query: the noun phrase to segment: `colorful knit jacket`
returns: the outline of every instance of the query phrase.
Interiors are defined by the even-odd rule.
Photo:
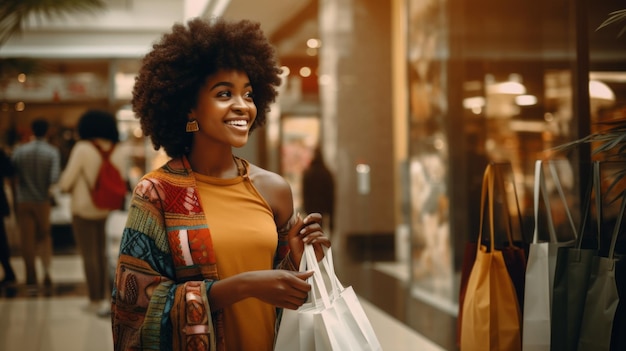
[[[221,311],[210,312],[208,293],[213,283],[219,279],[210,231],[200,203],[196,183],[188,161],[184,158],[170,160],[166,165],[144,176],[135,188],[121,242],[112,300],[112,325],[115,350],[171,350],[175,351],[224,350],[223,329]],[[288,257],[287,228],[277,229],[278,245],[274,261],[274,268],[295,270]],[[246,174],[244,178],[250,181]]]

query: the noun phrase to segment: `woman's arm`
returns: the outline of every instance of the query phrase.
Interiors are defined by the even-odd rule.
[[[250,171],[250,177],[255,186],[270,206],[274,214],[274,218],[279,232],[279,243],[276,256],[278,263],[274,265],[280,268],[285,268],[292,264],[297,270],[304,250],[304,244],[313,244],[318,258],[323,258],[323,246],[331,247],[330,239],[323,233],[321,222],[323,217],[318,212],[307,215],[304,219],[300,219],[299,215],[294,213],[293,198],[291,188],[288,182],[279,175],[251,164]]]
[[[163,350],[186,349],[184,345],[197,342],[212,346],[209,350],[215,350],[216,336],[217,332],[213,319],[220,317],[212,316],[208,296],[213,280],[196,280],[176,282],[176,271],[168,240],[162,200],[163,195],[159,187],[154,185],[157,181],[144,179],[135,188],[128,215],[128,219],[122,236],[112,297],[112,325],[115,350],[156,349]]]
[[[298,272],[283,270],[263,270],[261,271],[253,271],[241,273],[225,279],[214,282],[210,290],[209,297],[210,305],[213,310],[220,309],[227,306],[249,297],[257,298],[268,303],[281,308],[296,309],[302,305],[306,298],[311,287],[306,281],[314,272]]]
[[[85,143],[82,141],[78,141],[74,146],[70,152],[67,164],[60,175],[57,186],[62,192],[69,192],[73,187],[80,176],[84,176],[82,169],[82,163],[91,159],[85,155]]]

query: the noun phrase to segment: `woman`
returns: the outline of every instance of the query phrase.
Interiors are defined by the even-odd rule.
[[[88,290],[89,304],[85,309],[95,313],[108,315],[110,308],[110,281],[109,267],[107,260],[106,222],[111,209],[100,208],[95,205],[91,196],[91,190],[94,188],[102,160],[102,156],[98,148],[105,152],[111,151],[109,157],[112,164],[117,168],[121,175],[125,178],[126,155],[122,148],[116,147],[119,140],[119,134],[115,117],[109,112],[98,110],[88,110],[80,117],[77,127],[77,131],[80,138],[73,147],[70,153],[67,164],[57,185],[61,192],[71,192],[72,231],[81,257]]]
[[[132,104],[145,135],[150,136],[155,149],[163,148],[172,159],[162,167],[144,176],[135,188],[121,244],[113,297],[113,335],[116,350],[141,349],[179,350],[272,350],[278,310],[282,308],[297,309],[306,299],[311,286],[305,281],[313,272],[296,273],[305,244],[312,244],[321,259],[323,246],[331,246],[321,229],[321,214],[311,214],[301,220],[294,210],[291,189],[282,177],[234,156],[232,149],[245,146],[250,132],[264,123],[270,104],[275,100],[280,79],[273,48],[264,36],[259,24],[248,21],[230,22],[220,19],[193,19],[185,25],[177,25],[157,43],[144,59],[134,87]]]

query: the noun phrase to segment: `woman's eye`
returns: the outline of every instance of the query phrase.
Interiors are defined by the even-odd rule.
[[[222,91],[217,94],[218,97],[230,97],[232,95],[230,91]]]
[[[254,96],[253,92],[248,92],[244,94],[244,97],[248,99],[253,99],[254,97]]]

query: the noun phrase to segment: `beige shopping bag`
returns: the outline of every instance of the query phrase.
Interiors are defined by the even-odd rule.
[[[496,249],[494,242],[494,176],[493,167],[490,163],[485,169],[481,199],[481,220],[478,243],[481,243],[483,218],[487,192],[488,196],[488,208],[490,231],[490,246],[479,245],[474,264],[468,278],[466,293],[462,309],[460,344],[461,351],[521,351],[521,316],[515,288],[510,276],[501,250]]]

